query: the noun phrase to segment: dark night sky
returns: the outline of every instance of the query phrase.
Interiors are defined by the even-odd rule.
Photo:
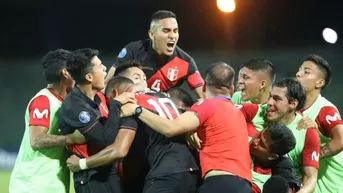
[[[226,15],[218,11],[215,0],[175,0],[171,1],[161,0],[125,0],[121,1],[113,0],[83,1],[79,0],[61,1],[41,1],[29,2],[22,0],[1,0],[0,5],[1,28],[0,33],[0,56],[5,57],[37,55],[48,50],[59,48],[74,49],[84,47],[93,47],[108,53],[116,52],[130,41],[146,38],[151,14],[158,9],[169,9],[177,14],[181,35],[179,44],[186,49],[216,49],[221,48],[248,49],[256,49],[318,45],[325,44],[320,34],[326,26],[334,29],[340,34],[343,30],[343,15],[342,11],[343,3],[338,0],[328,1],[320,0],[236,0],[237,6],[235,13]]]

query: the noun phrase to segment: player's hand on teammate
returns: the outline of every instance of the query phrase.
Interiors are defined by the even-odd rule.
[[[71,170],[69,171],[76,172],[81,171],[81,169],[79,165],[79,162],[80,158],[74,155],[73,155],[69,157],[66,162],[67,163],[67,167]]]
[[[115,97],[115,98],[113,99],[118,101],[123,105],[127,103],[137,103],[137,101],[135,97],[135,94],[133,94],[135,93],[125,92],[121,94]]]
[[[66,141],[67,141],[67,145],[78,144],[83,144],[87,142],[87,140],[84,135],[83,135],[76,129],[74,132],[74,133],[68,135]]]
[[[129,103],[126,104],[121,107],[121,111],[120,116],[122,117],[133,116],[135,113],[135,111],[138,106],[137,104]]]
[[[308,117],[303,117],[299,122],[297,128],[298,130],[305,129],[314,128],[318,129],[318,126],[316,122]]]
[[[186,137],[187,142],[189,146],[200,151],[202,141],[200,139],[196,131],[195,133],[191,134],[187,134]]]

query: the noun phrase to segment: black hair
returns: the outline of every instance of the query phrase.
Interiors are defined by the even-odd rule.
[[[324,75],[325,84],[324,85],[322,88],[323,89],[327,87],[330,84],[331,80],[331,68],[328,62],[322,57],[318,55],[312,54],[305,59],[305,61],[310,61],[314,63]]]
[[[141,63],[139,62],[141,61],[135,60],[129,60],[127,61],[126,61],[118,67],[116,68],[114,76],[120,76],[126,73],[126,70],[132,67],[136,67],[142,69],[143,71],[143,67]]]
[[[275,80],[276,75],[275,68],[273,64],[270,60],[262,59],[251,59],[246,61],[240,66],[240,70],[241,69],[245,67],[253,71],[265,71],[268,73],[269,77],[272,82],[272,84]]]
[[[81,84],[85,82],[86,81],[85,76],[88,73],[92,72],[94,64],[92,64],[92,61],[94,57],[99,55],[99,51],[95,49],[87,48],[83,48],[85,49],[80,49],[73,51],[73,53],[71,57],[67,60],[67,69],[70,74],[75,81],[76,84]]]
[[[269,137],[271,141],[271,151],[279,156],[279,157],[284,155],[291,151],[295,147],[296,143],[296,140],[291,130],[286,126],[282,124],[278,123],[273,123],[269,125],[265,131],[266,133]]]
[[[62,76],[61,72],[63,68],[66,68],[68,58],[73,54],[69,51],[62,49],[56,49],[58,50],[48,52],[45,56],[42,57],[41,61],[41,65],[43,70],[43,74],[48,84],[57,83],[61,81]]]
[[[298,102],[298,106],[296,107],[296,111],[297,110],[303,109],[306,101],[306,91],[304,87],[294,78],[285,78],[281,80],[276,82],[273,86],[287,89],[286,94],[287,100],[288,98],[289,103],[295,100],[299,101]]]
[[[183,103],[188,107],[191,107],[194,103],[194,101],[191,95],[185,90],[181,88],[175,87],[171,89],[166,93],[169,94],[170,98],[175,98],[182,102]]]
[[[165,10],[159,10],[157,11],[153,14],[151,18],[151,22],[157,21],[160,20],[167,18],[175,18],[176,20],[176,16],[173,12]]]
[[[121,87],[125,85],[134,84],[134,82],[130,79],[125,77],[119,76],[117,77],[115,77],[111,78],[107,84],[105,91],[105,95],[110,97],[113,91],[114,90],[124,90]]]

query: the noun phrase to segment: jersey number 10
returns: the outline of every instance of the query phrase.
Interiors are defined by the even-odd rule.
[[[168,119],[173,120],[174,118],[172,112],[170,112],[170,108],[168,108],[168,104],[172,107],[173,111],[177,114],[177,116],[179,115],[178,110],[174,103],[168,98],[158,98],[158,100],[150,99],[147,100],[147,103],[153,106],[160,116]]]

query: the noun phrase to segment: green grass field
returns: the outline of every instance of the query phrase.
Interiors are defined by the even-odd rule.
[[[11,172],[9,171],[0,171],[0,193],[8,193],[9,191],[9,183]],[[71,179],[71,184],[70,193],[75,193],[73,186],[72,180]]]
[[[11,172],[9,171],[0,171],[0,192],[3,193],[7,193],[10,191],[8,191],[10,176]]]

